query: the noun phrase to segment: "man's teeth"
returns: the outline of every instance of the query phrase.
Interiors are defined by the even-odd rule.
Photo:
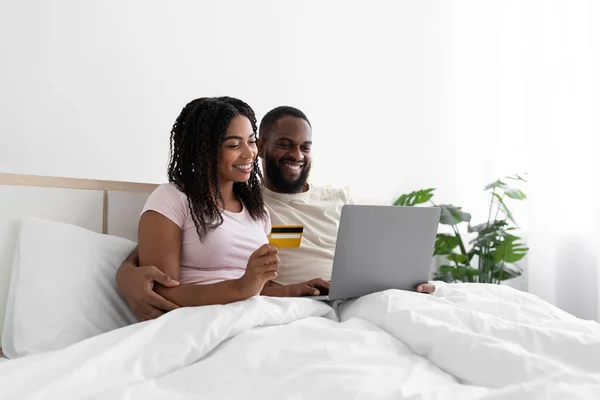
[[[244,170],[249,169],[252,167],[252,164],[249,164],[245,165],[233,165],[234,168],[240,169]]]
[[[284,163],[283,165],[288,168],[294,170],[299,170],[302,166],[303,165],[294,164],[290,164]]]

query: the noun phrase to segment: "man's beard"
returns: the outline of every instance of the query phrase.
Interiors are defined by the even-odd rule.
[[[290,194],[302,192],[305,187],[310,171],[310,164],[306,164],[302,167],[302,171],[298,179],[291,181],[286,179],[278,163],[274,158],[267,156],[265,159],[265,175],[270,181],[277,192]]]

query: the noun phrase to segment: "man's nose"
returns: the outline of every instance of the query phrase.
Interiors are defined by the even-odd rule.
[[[300,148],[299,146],[295,146],[289,153],[289,155],[295,159],[296,161],[300,161],[304,159],[304,156],[300,150]]]

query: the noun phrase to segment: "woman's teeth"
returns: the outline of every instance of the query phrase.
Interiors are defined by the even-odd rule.
[[[239,169],[243,170],[247,170],[252,168],[252,164],[249,164],[245,165],[233,165],[233,167]]]

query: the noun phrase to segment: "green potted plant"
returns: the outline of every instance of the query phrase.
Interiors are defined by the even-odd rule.
[[[394,203],[395,206],[415,206],[428,203],[441,208],[440,224],[450,227],[451,233],[438,233],[435,244],[434,255],[443,257],[447,262],[437,268],[433,279],[449,282],[473,282],[498,284],[521,275],[522,269],[517,263],[527,255],[528,249],[516,233],[518,227],[513,216],[506,203],[507,199],[524,200],[527,196],[519,189],[508,185],[505,181],[509,180],[527,182],[524,178],[518,175],[512,175],[495,181],[486,186],[484,190],[490,193],[490,203],[487,221],[475,225],[471,225],[471,215],[458,206],[446,204],[437,205],[432,201],[434,188],[424,189],[401,195]],[[467,223],[467,240],[461,235],[459,225]]]

